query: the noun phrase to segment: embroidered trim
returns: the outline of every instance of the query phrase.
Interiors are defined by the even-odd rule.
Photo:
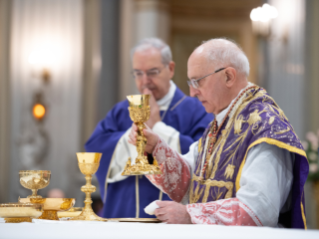
[[[277,147],[285,149],[291,152],[296,153],[307,158],[304,150],[288,145],[280,141],[270,138],[260,138],[250,145],[247,150],[244,158],[239,168],[238,173],[236,179],[236,192],[239,190],[240,186],[239,182],[240,182],[241,175],[243,167],[245,163],[247,155],[251,147],[252,148],[254,146],[259,144],[265,142],[269,144],[277,146]]]
[[[135,176],[136,178],[135,183],[136,191],[135,189],[136,197],[136,218],[139,218],[139,187],[138,176],[139,175]]]
[[[105,189],[103,199],[104,204],[106,203],[106,199],[107,193],[108,184],[107,180],[109,176],[111,170],[110,169],[113,161],[115,157],[115,154],[118,146],[118,142],[113,152],[111,160],[109,166],[108,171],[106,175],[105,182],[104,191]]]
[[[184,95],[174,106],[171,106],[173,107],[169,110],[173,111],[184,99],[188,96]]]
[[[306,231],[307,229],[306,218],[304,212],[304,208],[302,202],[302,198],[303,194],[302,192],[301,201],[301,210],[302,218],[304,223],[304,227]]]
[[[162,201],[163,193],[160,189],[159,200]]]

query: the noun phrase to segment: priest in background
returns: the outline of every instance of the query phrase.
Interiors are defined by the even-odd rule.
[[[156,202],[159,208],[155,210],[155,215],[161,220],[168,223],[185,223],[248,226],[260,226],[298,228],[306,228],[304,193],[303,189],[309,169],[305,152],[299,139],[284,113],[264,89],[247,81],[249,70],[249,62],[243,51],[234,43],[225,39],[213,39],[196,48],[188,59],[188,76],[191,96],[196,96],[202,103],[208,113],[214,113],[215,119],[208,126],[201,139],[191,145],[188,153],[182,156],[169,146],[161,137],[148,129],[144,129],[144,134],[147,139],[146,152],[151,153],[156,157],[163,174],[147,176],[151,181],[167,194],[173,201],[164,201]],[[130,142],[136,144],[136,125],[133,125],[130,135]]]
[[[213,118],[213,114],[207,114],[198,99],[186,96],[174,83],[172,80],[174,74],[175,64],[172,60],[171,48],[161,40],[156,38],[147,38],[140,41],[131,51],[133,74],[137,88],[141,94],[151,94],[150,105],[151,112],[149,120],[145,123],[168,144],[173,149],[184,155],[188,150],[190,145],[201,137],[207,125]],[[169,196],[158,189],[144,176],[122,176],[121,174],[129,157],[134,160],[137,156],[136,147],[128,143],[129,135],[132,124],[128,111],[129,103],[125,100],[115,105],[102,121],[99,122],[92,135],[85,145],[85,149],[89,152],[99,152],[103,153],[99,168],[96,174],[100,187],[101,196],[104,203],[103,213],[103,217],[110,218],[127,218],[142,217],[140,218],[153,217],[145,213],[143,209],[150,203],[155,200],[170,200]]]

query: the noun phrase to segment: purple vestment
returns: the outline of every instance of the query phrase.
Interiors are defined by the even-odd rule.
[[[306,228],[303,188],[308,175],[309,167],[305,152],[300,141],[283,112],[271,97],[262,88],[255,86],[242,95],[227,118],[218,134],[216,142],[212,152],[212,156],[208,160],[208,164],[204,175],[204,181],[199,180],[205,154],[205,148],[206,140],[212,124],[209,125],[199,142],[198,148],[199,152],[191,185],[190,196],[190,203],[201,203],[236,197],[236,193],[240,187],[239,183],[241,176],[241,172],[244,165],[249,150],[254,146],[264,142],[287,150],[295,155],[295,159],[293,171],[292,200],[292,207],[288,212],[279,215],[279,223],[286,227],[297,228]]]

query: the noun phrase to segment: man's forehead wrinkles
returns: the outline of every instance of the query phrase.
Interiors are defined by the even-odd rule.
[[[152,67],[154,68],[150,68],[145,71],[148,71],[157,70],[161,67]],[[133,70],[136,71],[142,71],[144,70],[134,68]]]

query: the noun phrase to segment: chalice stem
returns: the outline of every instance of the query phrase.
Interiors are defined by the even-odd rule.
[[[38,189],[31,189],[32,191],[32,197],[34,197],[35,196],[36,198]]]
[[[136,148],[138,155],[138,157],[136,157],[142,161],[144,161],[144,154],[146,142],[146,138],[144,136],[143,130],[145,127],[143,123],[137,123],[138,129],[138,135],[137,139]],[[145,163],[147,162],[142,162]]]
[[[81,190],[86,193],[86,198],[84,202],[85,204],[84,210],[89,211],[93,211],[91,205],[92,204],[91,193],[95,191],[95,185],[94,187],[91,183],[92,179],[92,177],[91,175],[87,175],[85,176],[86,180],[86,186],[85,190]]]

